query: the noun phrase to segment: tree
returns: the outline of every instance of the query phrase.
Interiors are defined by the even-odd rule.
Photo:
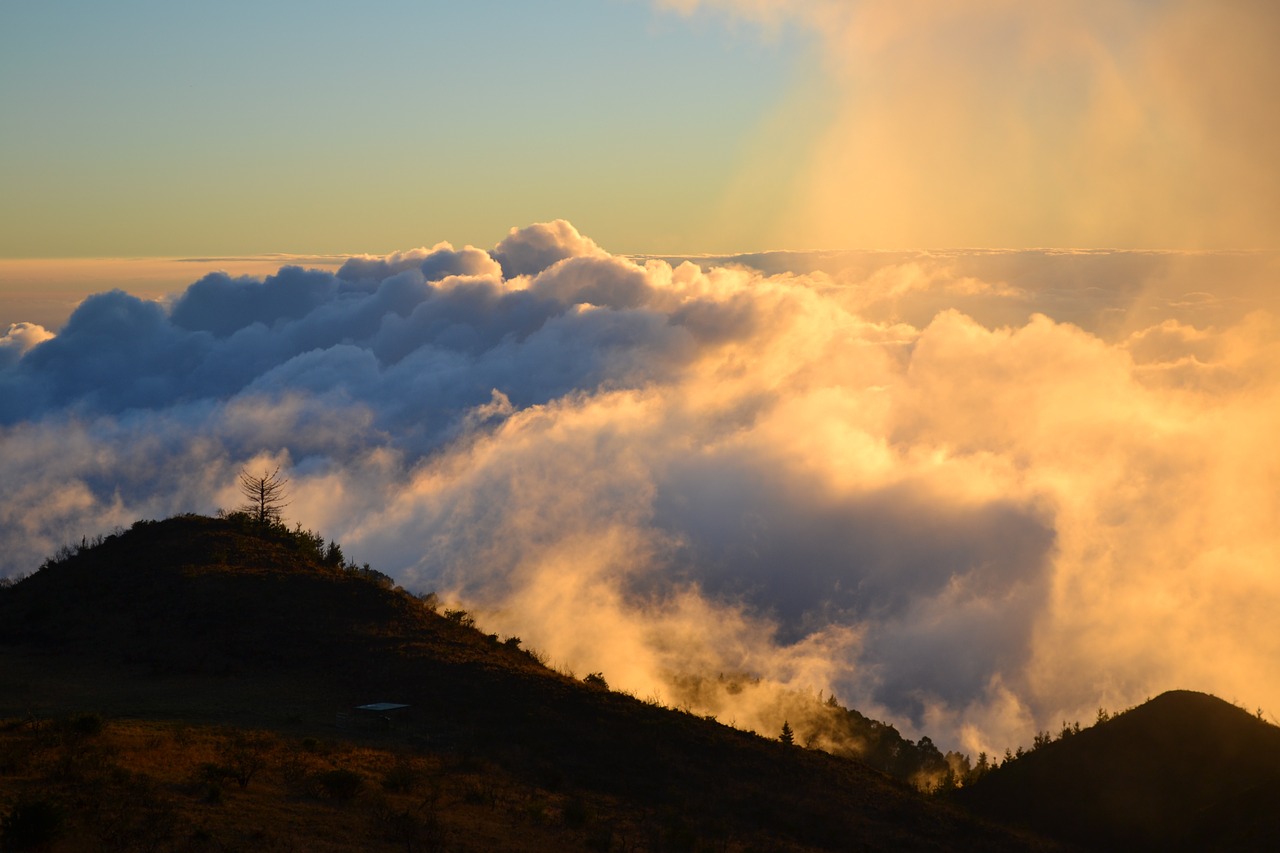
[[[981,751],[979,755],[977,762],[972,771],[971,776],[975,780],[980,778],[990,771],[991,765],[989,757],[985,751]]]
[[[260,524],[275,524],[281,522],[283,508],[289,504],[285,487],[289,480],[280,477],[278,467],[272,472],[256,478],[245,470],[239,473],[239,485],[242,493],[249,501],[240,507],[240,511],[247,514]]]
[[[782,743],[789,746],[794,744],[794,733],[790,726],[788,721],[784,720],[779,739]]]

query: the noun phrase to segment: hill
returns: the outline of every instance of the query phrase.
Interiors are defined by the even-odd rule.
[[[1280,729],[1210,694],[1174,690],[1071,736],[1046,745],[990,773],[955,793],[955,801],[979,814],[1101,850],[1280,850]]]
[[[509,850],[1047,850],[1044,844],[978,821],[856,761],[782,744],[582,682],[546,668],[513,637],[504,641],[471,628],[464,613],[440,614],[375,571],[343,565],[339,551],[306,531],[188,516],[140,524],[48,563],[35,575],[0,591],[0,720],[0,813],[9,823],[56,812],[73,849],[127,848],[133,833],[146,833],[150,849],[347,849],[357,838],[362,849]],[[410,706],[366,729],[345,721],[355,706],[382,701]],[[387,784],[401,769],[416,785]],[[120,802],[147,804],[124,813]]]

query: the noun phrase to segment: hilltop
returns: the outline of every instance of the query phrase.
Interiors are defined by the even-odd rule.
[[[1085,845],[1088,849],[1217,851],[1280,850],[1280,729],[1214,696],[1190,691],[1172,691],[1069,737],[1049,743],[1001,767],[955,793],[955,801],[978,814]]]
[[[980,822],[856,761],[778,743],[548,670],[518,639],[483,634],[460,612],[441,614],[376,571],[344,564],[340,549],[307,532],[231,518],[186,517],[145,523],[66,553],[0,594],[0,719],[7,719],[0,744],[0,814],[25,814],[33,798],[64,815],[65,831],[83,844],[109,847],[126,826],[148,826],[153,849],[257,849],[265,846],[343,849],[354,837],[369,849],[773,850],[1051,850],[1049,845]],[[380,700],[409,706],[382,730],[337,728],[338,715]],[[146,815],[105,819],[120,798],[155,805]],[[260,772],[244,789],[227,785],[247,755]],[[387,783],[399,766],[419,781],[413,792]],[[326,787],[336,774],[349,773],[350,798]]]

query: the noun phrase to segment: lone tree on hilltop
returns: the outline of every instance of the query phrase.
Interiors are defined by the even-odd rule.
[[[242,493],[249,501],[238,509],[247,514],[260,524],[273,524],[280,523],[282,519],[282,509],[289,504],[286,488],[288,479],[280,477],[278,467],[270,473],[255,477],[243,469],[239,475],[239,486]]]

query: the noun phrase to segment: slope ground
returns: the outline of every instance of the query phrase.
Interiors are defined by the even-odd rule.
[[[69,849],[108,847],[133,834],[151,832],[154,849],[326,849],[349,849],[356,837],[366,849],[831,850],[1026,850],[1049,846],[973,819],[855,761],[781,744],[571,679],[547,669],[514,641],[504,642],[439,615],[380,575],[326,560],[322,543],[305,533],[192,516],[142,524],[55,563],[0,594],[0,718],[7,718],[0,761],[0,814],[20,815],[33,797],[64,813]],[[384,724],[338,728],[338,714],[377,700],[410,705]],[[233,770],[246,760],[260,769],[242,790]],[[139,811],[120,810],[124,800],[148,804]],[[398,773],[411,785],[385,784]]]
[[[954,800],[975,813],[1099,849],[1126,850],[1280,850],[1280,729],[1216,697],[1189,691],[1171,691],[1100,724],[1036,750],[988,774],[976,784],[957,791]]]

